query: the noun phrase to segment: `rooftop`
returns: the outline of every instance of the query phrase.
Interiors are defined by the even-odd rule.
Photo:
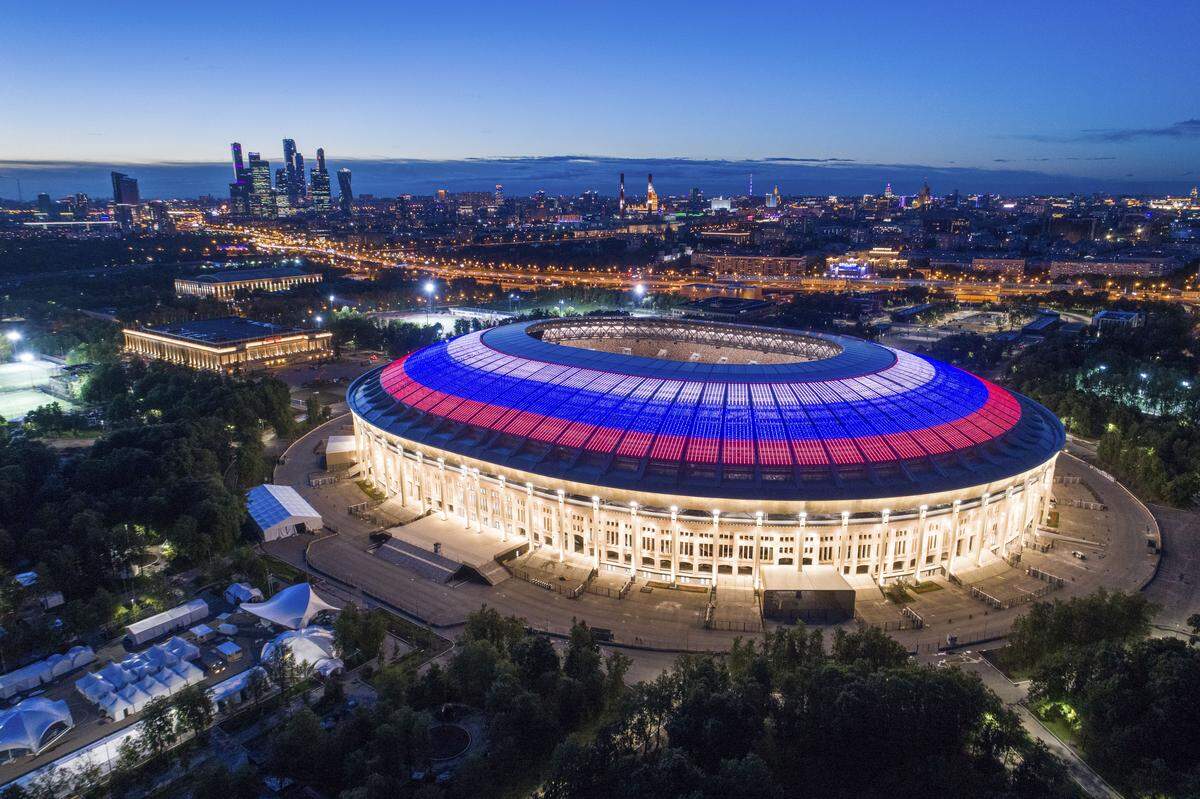
[[[296,277],[320,273],[311,273],[297,267],[266,267],[262,268],[242,269],[229,269],[206,273],[180,279],[200,283],[230,283],[277,278]]]
[[[289,328],[269,323],[231,316],[227,317],[192,321],[147,328],[149,332],[182,340],[212,345],[223,345],[302,332],[296,328]]]

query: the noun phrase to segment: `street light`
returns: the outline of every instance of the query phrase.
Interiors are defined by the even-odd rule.
[[[18,355],[18,360],[23,363],[31,363],[34,359],[34,355],[30,352],[23,352]]]
[[[20,331],[14,330],[10,330],[5,333],[6,339],[10,342],[14,343],[21,340],[23,337]]]

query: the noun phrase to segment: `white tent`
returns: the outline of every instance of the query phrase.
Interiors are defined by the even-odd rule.
[[[335,435],[328,438],[326,443],[325,458],[325,466],[328,471],[338,467],[353,465],[357,458],[357,442],[354,435]]]
[[[11,709],[0,714],[0,761],[7,761],[22,755],[38,753],[75,725],[66,701],[54,701],[41,697],[35,697],[23,701]]]
[[[78,668],[91,663],[95,661],[96,657],[94,651],[89,646],[75,646],[68,650],[66,654],[71,660],[73,668]]]
[[[260,675],[264,685],[268,683],[266,670],[259,666],[255,666],[215,685],[211,690],[210,697],[212,702],[223,710],[227,710],[231,706],[239,704],[247,698],[246,693],[253,675]]]
[[[105,715],[114,720],[121,720],[129,715],[137,712],[141,708],[136,708],[133,704],[119,693],[115,692],[103,697],[97,704],[99,708]]]
[[[266,542],[308,531],[320,529],[323,525],[321,516],[294,488],[287,486],[264,484],[247,491],[247,511],[262,533]]]
[[[200,651],[197,646],[179,637],[173,637],[162,644],[158,645],[171,653],[179,660],[196,660],[200,655]]]
[[[333,632],[326,628],[313,626],[284,632],[265,644],[261,654],[261,661],[269,661],[279,652],[285,650],[290,652],[296,665],[309,665],[315,671],[325,677],[343,670],[345,665],[336,655]]]
[[[244,582],[233,583],[225,590],[224,595],[225,600],[233,605],[237,605],[243,602],[254,601],[260,601],[264,598],[262,592],[258,589]]]
[[[126,627],[126,640],[133,646],[137,646],[173,631],[186,628],[206,618],[209,614],[208,605],[201,599],[195,599],[176,607],[130,625]]]
[[[7,699],[17,694],[30,690],[52,680],[54,676],[50,664],[43,660],[28,665],[8,673],[0,677],[0,698]]]
[[[190,686],[204,681],[205,677],[203,670],[191,663],[186,661],[182,661],[170,669],[173,672],[183,678],[185,685]]]
[[[110,663],[99,670],[98,675],[114,687],[117,691],[129,684],[137,681],[137,676],[132,674],[116,663]]]
[[[114,693],[117,688],[97,673],[88,673],[75,682],[76,690],[88,700],[94,704],[99,704],[106,695]]]
[[[129,712],[137,713],[144,709],[145,705],[150,701],[151,697],[144,692],[136,685],[130,684],[120,690],[115,694],[129,706]]]
[[[168,694],[172,694],[184,688],[187,684],[184,678],[172,669],[168,668],[154,675],[154,679],[164,686]]]
[[[295,630],[307,626],[314,617],[324,611],[337,611],[337,608],[327,603],[316,594],[309,583],[298,583],[280,591],[267,601],[259,603],[243,603],[241,609],[273,624]]]

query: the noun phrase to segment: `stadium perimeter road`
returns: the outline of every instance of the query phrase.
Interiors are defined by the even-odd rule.
[[[531,626],[559,635],[567,633],[573,621],[581,618],[593,626],[612,630],[616,641],[624,646],[672,651],[725,651],[740,633],[704,629],[689,608],[671,601],[670,590],[619,600],[587,593],[573,600],[514,578],[493,587],[467,583],[446,585],[419,578],[410,580],[408,571],[388,565],[395,577],[394,591],[385,602],[421,620],[452,627],[483,603],[526,619]],[[1114,590],[1136,591],[1144,587],[1154,576],[1157,556],[1145,547],[1146,529],[1158,530],[1151,512],[1123,488],[1078,458],[1065,455],[1059,461],[1058,474],[1078,474],[1106,507],[1103,512],[1063,506],[1059,512],[1075,531],[1091,531],[1104,554],[1081,561],[1071,557],[1071,547],[1063,542],[1037,565],[1068,579],[1066,587],[1049,595],[1051,599],[1087,594],[1102,586]],[[275,473],[275,482],[295,486],[340,533],[338,546],[356,548],[353,560],[382,580],[375,557],[365,552],[373,524],[347,515],[345,508],[367,498],[351,480],[316,488],[308,487],[308,474],[321,471],[317,445],[330,435],[348,432],[350,416],[341,416],[312,431],[292,445]],[[964,614],[955,614],[954,622],[892,633],[899,641],[920,655],[944,649],[948,634],[956,635],[961,646],[1004,637],[1015,618],[1026,611],[1023,605],[997,612],[963,595]],[[332,574],[327,567],[320,572],[356,589],[368,590],[363,576],[356,573],[354,562]]]

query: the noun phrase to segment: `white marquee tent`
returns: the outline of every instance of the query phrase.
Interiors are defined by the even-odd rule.
[[[224,592],[224,597],[226,601],[233,605],[237,605],[245,602],[256,601],[260,601],[264,598],[262,592],[258,589],[245,582],[237,582],[231,584]]]
[[[0,714],[0,762],[5,762],[26,754],[37,754],[75,725],[66,701],[53,701],[40,696],[24,700],[12,708]]]
[[[270,484],[264,484],[247,491],[247,511],[262,533],[267,542],[309,531],[320,529],[324,525],[320,515],[293,487]]]
[[[0,677],[0,699],[8,699],[20,693],[37,688],[95,660],[95,655],[91,647],[77,646],[62,654],[56,654],[42,660],[13,671]]]
[[[344,669],[344,662],[336,656],[333,632],[327,628],[312,626],[301,629],[285,631],[264,645],[260,659],[265,662],[270,661],[279,651],[286,650],[290,652],[296,664],[311,666],[315,672],[325,678]]]
[[[326,611],[335,612],[339,609],[326,602],[317,595],[309,583],[298,583],[281,590],[268,600],[260,603],[242,603],[241,609],[273,624],[294,630],[306,627],[312,619],[320,613]]]
[[[126,639],[131,646],[137,646],[176,630],[184,629],[208,617],[209,609],[204,599],[195,599],[176,607],[126,626]]]

